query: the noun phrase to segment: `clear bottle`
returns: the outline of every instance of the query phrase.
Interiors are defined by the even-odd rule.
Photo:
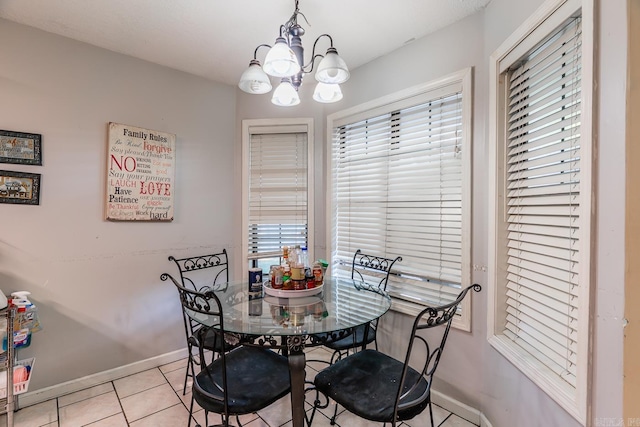
[[[291,266],[296,268],[300,268],[300,262],[301,250],[300,245],[296,245],[291,254],[290,255],[290,260]]]
[[[302,247],[301,250],[299,259],[301,264],[302,264],[302,268],[306,269],[306,268],[310,266],[309,261],[308,252],[306,247]]]

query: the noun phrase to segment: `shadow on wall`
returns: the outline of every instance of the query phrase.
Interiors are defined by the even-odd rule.
[[[108,308],[110,321],[91,320],[86,310],[81,311],[55,301],[64,301],[64,295],[52,295],[52,291],[45,286],[23,277],[19,277],[9,272],[0,263],[0,290],[7,295],[15,291],[24,290],[31,292],[30,301],[36,305],[42,330],[32,334],[31,345],[19,349],[17,353],[18,360],[35,356],[34,374],[29,385],[30,392],[94,374],[159,355],[157,349],[169,349],[161,353],[178,350],[184,347],[184,336],[180,305],[177,294],[168,284],[161,282],[158,274],[155,279],[159,297],[152,305],[153,315],[136,316],[133,320],[131,313],[138,313],[146,307],[138,301],[128,301],[125,295],[113,308]],[[105,312],[104,301],[98,311]]]

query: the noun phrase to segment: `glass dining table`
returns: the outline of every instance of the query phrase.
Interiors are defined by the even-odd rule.
[[[233,344],[265,346],[281,350],[288,358],[291,384],[292,423],[294,427],[303,427],[305,418],[304,406],[305,394],[305,348],[319,345],[348,336],[355,327],[366,324],[382,316],[390,309],[391,299],[387,294],[376,287],[351,279],[325,277],[321,287],[297,291],[284,291],[270,288],[266,283],[262,292],[250,292],[248,281],[224,283],[213,290],[221,302],[226,340]],[[196,313],[190,313],[186,310],[188,315],[205,326],[217,326],[216,318]]]

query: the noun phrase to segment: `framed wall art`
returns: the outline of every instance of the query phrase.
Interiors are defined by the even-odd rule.
[[[29,165],[42,165],[41,139],[41,135],[37,134],[0,130],[0,163],[24,164]]]
[[[41,175],[39,174],[19,172],[14,171],[0,170],[0,203],[22,204],[39,205],[39,199]]]
[[[107,174],[106,209],[106,219],[113,221],[173,221],[175,163],[175,134],[146,129],[138,127],[110,122],[108,130]]]

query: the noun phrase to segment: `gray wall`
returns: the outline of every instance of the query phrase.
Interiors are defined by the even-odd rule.
[[[325,227],[326,115],[468,67],[474,67],[473,200],[472,262],[480,267],[487,265],[488,125],[488,56],[541,4],[543,0],[493,0],[486,10],[355,70],[343,90],[346,98],[336,105],[321,106],[311,101],[312,84],[302,87],[302,104],[294,109],[272,107],[268,95],[257,97],[242,94],[239,90],[0,20],[0,128],[43,134],[44,167],[3,165],[3,169],[43,173],[41,206],[0,206],[0,288],[5,293],[26,288],[40,307],[44,331],[35,334],[32,346],[20,355],[38,357],[31,391],[176,350],[184,346],[175,291],[157,276],[171,267],[166,259],[169,254],[192,254],[227,246],[234,256],[233,275],[241,274],[240,251],[240,132],[242,119],[278,117],[312,117],[315,123],[316,257],[326,256]],[[593,418],[622,417],[622,317],[624,302],[624,108],[626,53],[625,0],[607,0],[600,23],[599,56],[608,65],[599,71],[599,148],[596,162],[598,194],[594,269]],[[484,292],[473,297],[472,333],[453,331],[437,378],[436,389],[483,412],[494,426],[574,426],[578,423],[486,343],[487,276],[475,270],[473,280],[485,286]],[[176,219],[171,223],[114,223],[103,221],[106,156],[106,130],[109,120],[177,134]],[[382,350],[399,351],[408,327],[408,317],[392,313],[383,323]]]
[[[5,21],[0,19],[0,128],[42,134],[44,166],[1,165],[0,169],[42,173],[40,206],[0,205],[0,289],[6,293],[28,289],[39,308],[43,331],[34,334],[31,347],[20,351],[20,358],[36,355],[36,366],[30,386],[31,391],[185,348],[177,291],[169,283],[158,280],[163,271],[174,271],[167,255],[195,254],[231,246],[236,234],[230,226],[234,214],[229,176],[233,175],[235,92],[233,88]],[[170,223],[125,223],[104,221],[107,127],[109,120],[176,134],[176,169],[175,220]]]

